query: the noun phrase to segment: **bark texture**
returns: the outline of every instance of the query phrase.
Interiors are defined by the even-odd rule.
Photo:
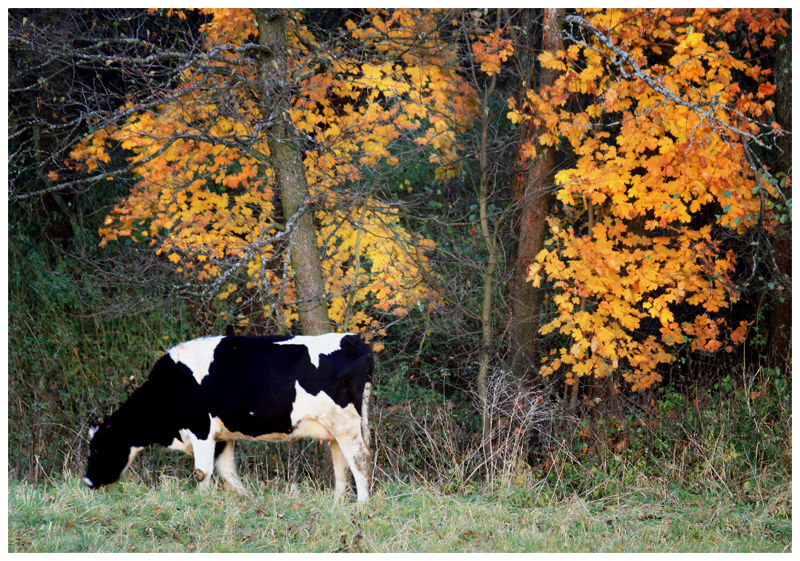
[[[781,277],[777,283],[778,289],[772,293],[770,320],[770,329],[768,345],[770,352],[769,362],[774,366],[784,367],[790,359],[791,347],[792,304],[791,285],[791,269],[792,265],[791,244],[792,228],[791,219],[776,227],[772,242],[775,260],[776,274]],[[775,65],[776,96],[775,117],[783,130],[792,131],[792,39],[790,30],[788,36],[778,46]],[[783,172],[791,176],[792,156],[792,134],[785,134],[780,137],[778,144],[780,151],[775,172]],[[791,182],[787,180],[784,195],[791,200]],[[786,17],[791,19],[791,12],[787,12]]]
[[[298,147],[296,130],[289,116],[289,102],[292,90],[288,74],[288,46],[285,34],[285,17],[282,11],[270,9],[256,9],[255,13],[258,26],[258,42],[265,50],[262,59],[266,95],[278,96],[266,105],[273,108],[271,115],[265,117],[274,120],[269,133],[270,156],[280,193],[284,217],[287,224],[298,212],[303,211],[295,220],[289,244],[289,255],[298,297],[298,313],[303,333],[311,335],[329,332],[331,328],[327,310],[324,284],[316,232],[310,207],[309,193],[301,151]]]
[[[519,238],[510,289],[510,298],[512,309],[512,370],[517,378],[532,382],[535,376],[534,360],[537,334],[540,324],[540,315],[544,290],[535,287],[527,281],[528,270],[536,255],[543,248],[546,232],[546,218],[553,199],[553,178],[557,163],[557,154],[555,148],[537,146],[537,155],[521,176],[523,183],[518,189],[520,210],[518,226]],[[563,13],[562,8],[544,9],[541,49],[545,51],[555,51],[563,47],[558,23]],[[539,74],[539,87],[552,84],[557,76],[557,71],[542,69]],[[528,135],[535,135],[537,130],[529,130]]]

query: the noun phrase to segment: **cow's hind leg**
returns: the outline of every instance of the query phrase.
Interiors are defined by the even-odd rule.
[[[332,456],[335,481],[334,498],[337,502],[342,500],[348,487],[348,477],[349,469],[347,460],[339,444],[336,440],[330,440],[329,443]]]
[[[229,484],[232,489],[243,496],[249,496],[250,494],[246,487],[242,484],[237,475],[234,457],[234,450],[233,441],[217,442],[217,448],[222,450],[216,455],[215,462],[215,467],[217,472],[222,479]]]
[[[337,438],[342,452],[346,459],[355,480],[357,493],[357,501],[364,502],[369,498],[368,483],[369,452],[359,432],[357,437],[353,438]]]
[[[339,414],[335,415],[333,422],[327,428],[334,437],[355,479],[357,492],[357,500],[361,502],[366,501],[369,495],[368,480],[370,457],[369,449],[364,440],[363,435],[360,416],[353,411],[339,410]],[[337,486],[341,486],[337,477]],[[332,451],[335,449],[332,444]]]

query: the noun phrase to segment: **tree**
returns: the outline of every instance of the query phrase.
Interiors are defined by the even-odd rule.
[[[314,269],[312,256],[302,265],[294,261],[296,249],[308,246],[295,237],[310,230],[304,204],[312,203],[330,319],[339,329],[359,329],[371,336],[381,333],[383,319],[404,315],[409,307],[434,297],[421,277],[432,243],[403,229],[396,209],[378,200],[363,173],[397,165],[399,158],[390,151],[406,140],[426,151],[440,178],[450,177],[457,169],[455,133],[472,117],[472,93],[446,60],[453,56],[434,32],[437,22],[431,13],[411,10],[376,11],[359,23],[347,20],[347,30],[319,42],[296,13],[284,18],[289,49],[288,78],[265,81],[261,70],[275,62],[282,77],[274,32],[280,18],[267,16],[257,29],[251,10],[212,10],[201,30],[206,36],[205,53],[184,63],[176,74],[177,86],[163,93],[163,103],[138,111],[133,103],[124,109],[130,115],[121,125],[106,126],[83,140],[71,155],[91,173],[110,161],[112,145],[130,152],[128,158],[140,180],[105,222],[102,244],[124,237],[151,243],[183,272],[191,272],[222,300],[233,294],[249,300],[280,328],[290,327],[297,318],[296,302],[319,300],[316,282],[303,289],[297,279],[309,278],[300,272]],[[296,160],[301,147],[309,200],[305,198]],[[319,319],[303,322],[306,329],[319,330],[326,322]],[[274,219],[281,208],[286,222]],[[285,121],[287,104],[293,127]],[[285,245],[289,235],[298,243]]]
[[[519,200],[518,239],[513,276],[510,283],[511,321],[512,369],[518,379],[533,382],[535,372],[532,368],[536,354],[535,344],[540,324],[543,290],[528,282],[528,272],[536,256],[544,247],[547,217],[553,200],[553,177],[557,168],[557,146],[545,144],[535,148],[536,138],[541,132],[542,124],[534,127],[532,120],[528,120],[525,127],[521,127],[524,136],[519,141],[517,159],[522,168],[518,181],[520,185],[516,194]],[[541,50],[553,56],[561,49],[560,22],[564,9],[544,9],[542,25]],[[538,74],[538,85],[534,82],[535,76],[530,76],[522,93],[552,86],[558,76],[557,70],[543,66]],[[528,41],[533,41],[534,34],[530,33],[526,35]]]
[[[767,246],[774,257],[775,265],[771,276],[773,288],[769,291],[771,299],[769,346],[771,364],[783,367],[790,360],[792,313],[791,282],[791,233],[792,229],[788,204],[792,200],[790,179],[792,164],[792,141],[791,134],[783,134],[778,139],[779,154],[776,159],[774,176],[776,182],[782,183],[781,187],[784,198],[782,208],[773,230],[768,233],[771,241]],[[791,131],[792,115],[792,83],[791,54],[792,36],[790,31],[777,43],[775,67],[775,117],[782,131]]]
[[[500,258],[500,250],[497,231],[499,224],[490,214],[489,210],[496,183],[497,165],[489,160],[492,154],[489,130],[493,117],[491,107],[501,66],[513,53],[513,45],[506,36],[507,30],[499,9],[493,21],[476,10],[471,13],[463,13],[460,24],[467,42],[471,43],[472,56],[466,63],[480,102],[479,115],[476,124],[479,130],[476,148],[479,169],[477,195],[478,219],[480,235],[488,258],[481,272],[480,347],[478,358],[477,392],[480,404],[484,404],[482,411],[482,440],[485,447],[484,456],[490,457],[490,433],[492,420],[486,407],[490,372],[493,351],[495,315],[494,306],[496,275]]]
[[[546,355],[540,373],[562,372],[568,385],[583,376],[622,378],[636,391],[660,380],[658,365],[674,361],[676,350],[688,345],[695,351],[714,353],[744,339],[747,322],[729,326],[722,312],[740,297],[733,276],[737,256],[723,241],[772,218],[764,202],[778,193],[762,176],[764,168],[751,166],[751,145],[766,147],[781,128],[768,120],[774,105],[770,98],[775,89],[767,71],[745,53],[737,53],[724,38],[738,30],[754,47],[771,48],[776,35],[783,34],[787,23],[773,10],[697,10],[685,15],[669,10],[611,10],[582,12],[565,17],[568,48],[540,55],[540,63],[561,73],[553,85],[529,92],[523,108],[511,105],[510,119],[531,121],[545,130],[537,139],[537,148],[565,143],[577,157],[575,165],[556,174],[557,198],[564,210],[549,221],[550,239],[528,272],[533,286],[551,285],[556,315],[539,329],[542,334],[560,333],[560,343]],[[583,109],[573,110],[564,104],[570,95],[582,95]]]

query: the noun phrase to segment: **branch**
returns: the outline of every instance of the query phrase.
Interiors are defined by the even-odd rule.
[[[604,33],[580,16],[576,15],[569,15],[564,18],[566,22],[575,24],[587,30],[615,55],[610,57],[604,52],[589,45],[584,41],[568,34],[569,38],[581,45],[594,50],[609,60],[619,71],[624,78],[636,78],[641,80],[653,90],[671,102],[688,108],[702,117],[729,131],[735,137],[744,137],[762,147],[767,148],[769,147],[755,135],[725,122],[703,107],[718,108],[717,95],[710,101],[699,103],[691,103],[662,84],[660,80],[645,72],[630,53],[614,44],[609,35]],[[731,110],[734,114],[750,122],[755,122],[737,111]],[[631,70],[625,68],[626,63],[630,66]],[[728,112],[730,108],[724,107]]]
[[[309,201],[305,201],[298,209],[287,221],[285,225],[273,222],[263,227],[260,232],[257,240],[249,244],[246,250],[239,258],[236,262],[226,267],[224,271],[209,284],[209,292],[216,292],[223,283],[228,278],[235,272],[246,266],[261,249],[269,245],[275,244],[292,235],[298,223],[300,218],[310,207]],[[277,233],[265,238],[265,233],[273,229],[279,229]]]

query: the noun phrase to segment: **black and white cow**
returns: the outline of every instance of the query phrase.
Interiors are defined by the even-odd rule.
[[[159,444],[194,455],[195,472],[201,490],[208,488],[213,469],[239,493],[249,494],[236,475],[233,453],[233,441],[238,439],[286,441],[301,437],[318,438],[329,442],[333,459],[336,499],[342,498],[346,489],[348,468],[353,472],[359,501],[367,501],[370,458],[367,413],[374,359],[370,348],[358,335],[332,333],[318,336],[220,336],[196,339],[175,346],[156,362],[146,381],[111,415],[93,422],[91,427],[87,472],[84,481],[91,489],[115,482],[143,448],[152,444]]]

